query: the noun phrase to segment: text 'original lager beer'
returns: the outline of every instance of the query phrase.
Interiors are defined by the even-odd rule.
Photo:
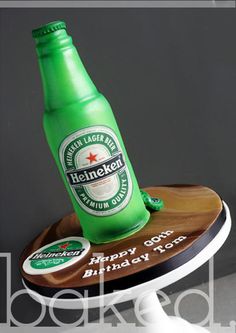
[[[71,37],[67,35],[65,22],[55,21],[33,31],[33,36],[36,42],[37,52],[42,79],[44,94],[45,111],[44,116],[44,127],[48,143],[70,196],[76,213],[79,218],[85,237],[95,243],[108,242],[126,237],[142,228],[147,222],[149,218],[149,213],[146,209],[142,199],[136,179],[110,106],[104,96],[99,93],[88,75],[72,42]]]

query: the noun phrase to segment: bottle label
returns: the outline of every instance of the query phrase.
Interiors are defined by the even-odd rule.
[[[120,146],[119,142],[115,134],[110,128],[103,126],[93,126],[88,128],[78,131],[68,136],[62,143],[59,150],[60,160],[68,181],[70,187],[80,207],[90,214],[98,216],[106,216],[114,214],[123,209],[129,202],[132,192],[132,183],[129,171],[125,161],[125,158]]]
[[[66,268],[76,263],[86,256],[90,249],[90,242],[86,239],[82,237],[68,237],[49,244],[39,249],[33,253],[24,261],[23,265],[23,269],[26,273],[31,275],[46,274],[53,273]]]

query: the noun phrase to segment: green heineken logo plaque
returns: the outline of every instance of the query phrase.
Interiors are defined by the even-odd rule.
[[[123,154],[118,140],[114,132],[109,128],[105,126],[93,126],[74,133],[66,138],[61,145],[60,150],[60,159],[70,187],[79,205],[87,212],[93,215],[100,216],[106,216],[114,214],[123,209],[129,202],[132,192],[132,184],[130,174],[125,162]]]
[[[44,274],[56,272],[63,269],[68,267],[74,264],[83,258],[88,252],[90,248],[90,242],[86,239],[82,237],[69,237],[54,242],[43,247],[39,249],[28,257],[24,262],[23,266],[23,270],[28,274],[33,275]]]

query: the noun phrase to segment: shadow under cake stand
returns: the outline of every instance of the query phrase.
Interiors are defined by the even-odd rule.
[[[229,234],[231,226],[231,219],[228,207],[213,190],[203,186],[181,185],[168,186],[151,187],[144,189],[153,197],[163,198],[165,206],[163,210],[151,214],[151,219],[143,229],[133,235],[121,240],[110,243],[97,245],[92,244],[86,256],[73,265],[57,272],[41,275],[27,275],[22,268],[23,263],[29,256],[40,248],[57,240],[73,236],[82,236],[82,231],[78,220],[74,214],[69,215],[46,229],[28,245],[22,254],[20,261],[20,266],[24,285],[32,297],[37,301],[41,299],[50,307],[65,309],[76,309],[95,308],[119,303],[131,300],[138,301],[140,312],[145,323],[145,332],[164,332],[187,333],[208,332],[205,328],[199,327],[177,317],[169,317],[163,310],[155,292],[179,280],[192,272],[209,260],[221,247]],[[83,294],[82,298],[74,298],[77,293]],[[55,293],[63,294],[62,298],[55,297]],[[101,326],[101,332],[107,332]],[[121,331],[125,331],[124,326]]]

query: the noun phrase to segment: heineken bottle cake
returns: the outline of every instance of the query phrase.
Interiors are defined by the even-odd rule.
[[[84,237],[94,243],[104,243],[124,238],[138,231],[148,222],[150,215],[144,204],[132,166],[130,162],[118,127],[111,108],[107,100],[96,88],[85,69],[70,36],[68,36],[65,23],[61,21],[55,21],[33,31],[43,85],[45,110],[44,117],[44,127],[47,140],[72,202],[73,206],[82,226]]]
[[[111,293],[117,290],[139,287],[145,283],[167,274],[185,264],[203,250],[220,231],[226,220],[226,214],[220,197],[212,190],[203,186],[183,185],[155,186],[140,190],[110,105],[103,95],[98,91],[87,73],[67,31],[65,23],[57,20],[33,31],[43,85],[45,110],[43,120],[44,129],[48,143],[74,208],[73,213],[48,226],[26,247],[20,258],[20,268],[25,286],[43,296],[57,298],[59,292],[62,298],[72,299],[78,292],[86,297],[100,296],[101,278],[103,283],[103,293]],[[64,294],[70,290],[72,295]]]

